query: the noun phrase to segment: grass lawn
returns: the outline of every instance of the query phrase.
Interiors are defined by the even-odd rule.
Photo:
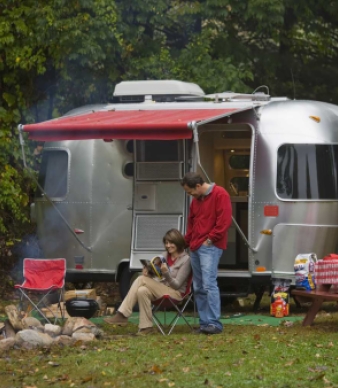
[[[36,388],[53,387],[186,387],[276,387],[280,388],[307,387],[338,387],[338,316],[336,304],[327,303],[312,327],[302,327],[300,321],[288,326],[284,324],[279,327],[226,325],[222,334],[213,336],[197,335],[191,334],[186,326],[179,326],[169,338],[158,334],[142,337],[133,335],[138,331],[136,325],[131,324],[124,328],[102,325],[106,335],[105,339],[88,344],[79,343],[67,348],[54,347],[50,349],[28,350],[17,349],[0,354],[0,387]],[[247,298],[243,307],[224,306],[224,314],[251,314],[252,298]],[[265,297],[262,303],[261,315],[269,315],[269,299]],[[299,310],[292,303],[291,316],[304,315],[306,308]]]

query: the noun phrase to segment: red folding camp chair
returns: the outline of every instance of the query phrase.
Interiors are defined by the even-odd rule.
[[[193,332],[193,328],[188,321],[184,315],[184,312],[188,304],[192,301],[193,297],[192,282],[192,274],[191,274],[188,281],[185,294],[184,293],[183,299],[179,300],[173,298],[169,295],[164,295],[160,298],[152,302],[153,306],[153,321],[159,330],[163,335],[170,335],[181,317]],[[172,320],[166,325],[166,311],[174,308],[176,314]],[[163,324],[156,314],[159,310],[164,312],[164,317]],[[167,334],[165,330],[165,325],[170,328]],[[194,318],[195,316],[195,303],[194,305]]]
[[[63,317],[61,306],[62,292],[65,283],[66,267],[66,261],[64,258],[56,259],[37,259],[25,258],[23,261],[23,274],[24,280],[22,284],[13,286],[21,292],[20,304],[22,305],[23,300],[26,299],[32,307],[32,311],[36,311],[49,323],[51,323],[42,310],[43,307],[47,309],[54,317],[54,324],[58,319],[55,313],[48,307],[47,298],[51,293],[58,293],[58,306]],[[32,297],[33,294],[41,297],[38,301],[34,301]]]

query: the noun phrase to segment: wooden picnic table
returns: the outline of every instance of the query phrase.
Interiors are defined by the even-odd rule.
[[[303,326],[307,326],[312,324],[317,314],[321,307],[324,302],[329,302],[333,301],[338,302],[338,293],[336,293],[330,289],[331,285],[326,283],[326,285],[322,284],[318,289],[311,291],[304,290],[298,289],[294,289],[290,292],[299,303],[312,302],[312,303],[302,323]]]

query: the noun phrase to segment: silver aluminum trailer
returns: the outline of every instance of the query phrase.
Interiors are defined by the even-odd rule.
[[[255,292],[258,297],[273,278],[294,279],[293,263],[297,253],[315,252],[319,258],[338,249],[338,107],[327,103],[311,101],[292,101],[285,98],[271,98],[263,93],[248,95],[229,93],[205,95],[197,85],[170,81],[135,81],[119,83],[114,94],[116,103],[74,110],[64,117],[43,123],[20,126],[20,130],[29,132],[31,139],[46,140],[39,179],[44,191],[36,197],[34,207],[40,243],[46,257],[67,257],[67,278],[73,281],[88,280],[119,280],[122,296],[127,292],[132,274],[141,270],[140,259],[148,258],[163,249],[161,241],[163,234],[174,226],[184,232],[190,202],[179,184],[185,172],[192,170],[199,171],[206,179],[224,187],[230,193],[233,207],[233,224],[229,232],[228,247],[221,259],[219,267],[219,282],[223,294],[232,297]]]

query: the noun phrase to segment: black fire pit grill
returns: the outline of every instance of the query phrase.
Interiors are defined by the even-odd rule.
[[[99,308],[99,306],[96,300],[92,299],[83,298],[79,298],[75,297],[70,299],[65,302],[66,309],[68,314],[72,317],[83,317],[88,319],[92,317]]]

